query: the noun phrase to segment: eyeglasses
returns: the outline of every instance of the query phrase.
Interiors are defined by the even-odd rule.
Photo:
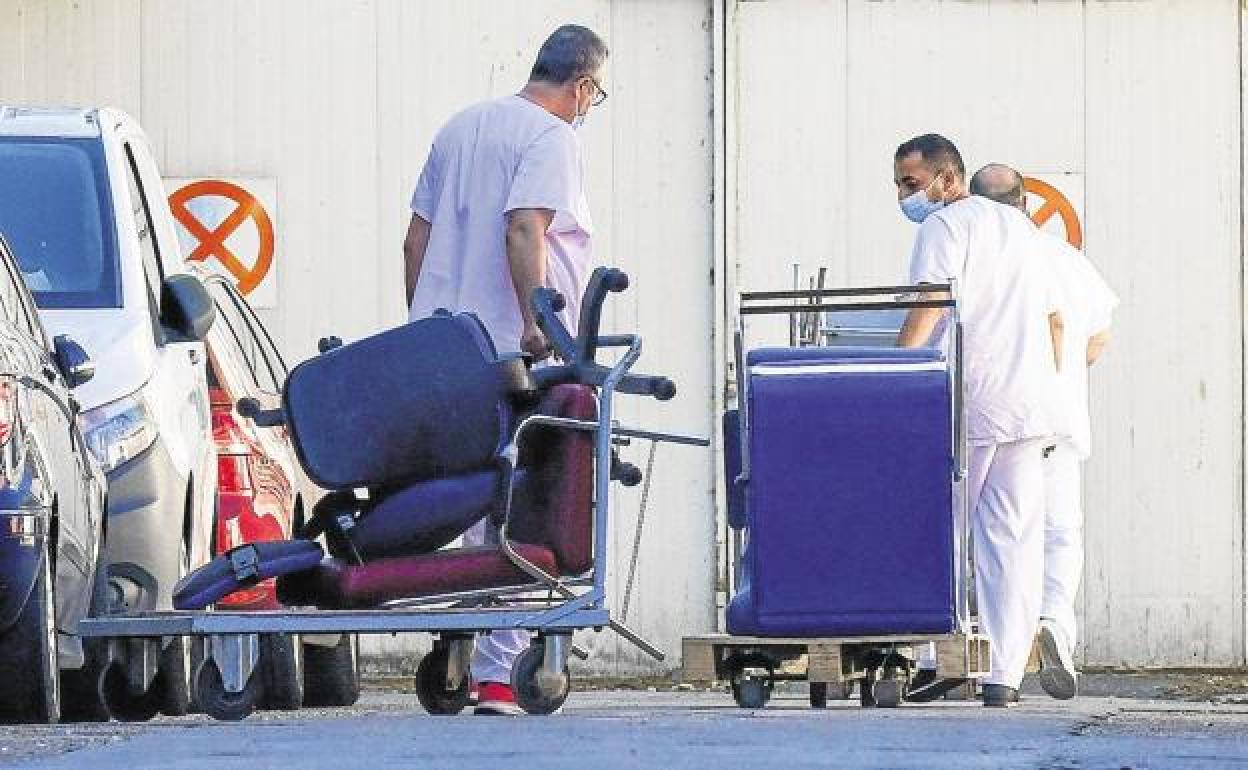
[[[591,101],[591,106],[597,107],[606,101],[608,97],[608,93],[606,91],[601,85],[596,78],[589,76],[588,78],[594,87],[595,89],[595,95]]]

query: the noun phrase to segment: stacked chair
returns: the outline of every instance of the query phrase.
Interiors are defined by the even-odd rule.
[[[241,545],[187,576],[175,589],[177,610],[203,610],[238,588],[276,577],[279,597],[285,606],[340,610],[385,609],[435,604],[468,607],[485,606],[538,590],[570,597],[565,583],[599,569],[606,550],[594,535],[597,473],[628,484],[639,483],[642,474],[611,451],[610,468],[598,468],[604,436],[602,390],[672,399],[676,391],[668,378],[626,374],[595,362],[599,346],[640,345],[636,338],[598,336],[602,307],[607,294],[627,289],[628,278],[619,269],[596,269],[583,298],[578,337],[572,336],[558,318],[564,299],[550,289],[539,289],[532,298],[539,321],[560,362],[535,369],[521,356],[500,356],[476,316],[446,312],[348,344],[322,339],[321,354],[294,368],[285,383],[282,408],[268,411],[244,399],[237,411],[262,426],[286,426],[308,478],[329,491],[294,540]],[[467,678],[445,675],[471,648],[471,634],[444,635],[431,656],[420,699],[432,712],[453,714],[466,702]],[[488,520],[490,545],[446,547],[482,520]],[[553,711],[566,695],[559,696],[520,700],[530,710]]]

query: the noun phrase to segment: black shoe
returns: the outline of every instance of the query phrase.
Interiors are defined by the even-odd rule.
[[[984,684],[983,689],[983,701],[985,707],[996,708],[1008,708],[1019,701],[1018,689],[998,684]]]
[[[940,698],[947,693],[966,683],[967,679],[957,678],[939,679],[935,670],[927,669],[920,669],[911,681],[905,699],[906,701],[921,703],[930,702]]]

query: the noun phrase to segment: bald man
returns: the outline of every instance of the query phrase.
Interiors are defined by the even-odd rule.
[[[1038,229],[1041,246],[1059,287],[1059,302],[1063,323],[1063,353],[1059,376],[1066,413],[1066,429],[1046,455],[1044,466],[1046,506],[1045,530],[1044,589],[1039,634],[1042,668],[1040,682],[1047,693],[1058,699],[1073,698],[1077,692],[1077,677],[1072,654],[1077,632],[1074,604],[1083,568],[1081,466],[1090,453],[1090,419],[1088,405],[1088,370],[1108,344],[1111,316],[1118,299],[1085,255],[1060,238]],[[1027,212],[1024,179],[1018,171],[1000,164],[989,164],[974,174],[969,186],[972,193]]]

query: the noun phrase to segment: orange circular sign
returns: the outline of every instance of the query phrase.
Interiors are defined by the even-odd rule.
[[[1025,191],[1040,198],[1043,201],[1031,216],[1037,227],[1042,227],[1056,214],[1060,216],[1064,226],[1067,241],[1076,248],[1082,248],[1083,235],[1080,220],[1073,206],[1063,193],[1053,186],[1041,180],[1025,176],[1024,181]]]
[[[169,195],[169,202],[173,216],[200,243],[186,259],[190,261],[203,261],[210,257],[215,258],[234,279],[240,293],[246,295],[260,284],[271,268],[275,249],[274,229],[270,217],[258,199],[242,187],[222,180],[202,180],[188,184]],[[194,199],[208,196],[223,197],[237,204],[235,209],[212,230],[202,222],[190,211],[187,204]],[[225,240],[249,219],[254,220],[259,238],[259,247],[253,263],[250,267],[227,247]]]

